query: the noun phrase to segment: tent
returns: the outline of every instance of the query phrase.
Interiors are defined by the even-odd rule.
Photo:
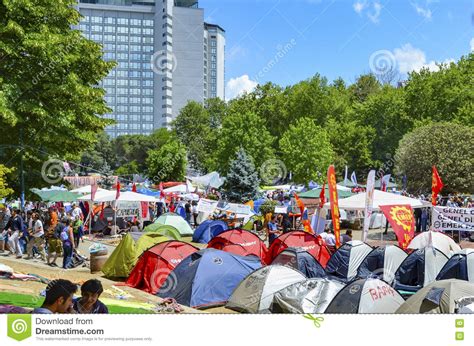
[[[327,276],[325,270],[317,260],[308,252],[302,249],[298,248],[292,248],[290,247],[281,252],[271,263],[273,265],[285,265],[298,270],[304,274],[308,278],[322,278]]]
[[[357,240],[353,240],[342,245],[331,257],[326,267],[326,271],[328,275],[333,276],[343,281],[348,282],[356,278],[358,268],[373,249],[372,247],[363,242]]]
[[[462,280],[468,281],[474,284],[474,249],[464,249],[451,257],[441,270],[436,279],[437,280],[457,279]]]
[[[380,205],[390,205],[407,204],[414,208],[420,208],[429,206],[428,202],[420,201],[422,200],[415,199],[392,193],[385,192],[378,190],[374,190],[373,210],[378,212]],[[350,197],[339,200],[339,208],[346,210],[357,210],[364,211],[365,209],[366,192],[363,192]],[[331,208],[329,202],[323,206],[327,209]]]
[[[410,292],[415,292],[435,281],[436,277],[448,260],[448,258],[439,250],[435,248],[424,248],[412,252],[401,264],[395,275],[395,282],[394,287],[398,290]]]
[[[271,308],[272,313],[294,313],[298,314],[309,313],[324,313],[324,312],[329,304],[337,294],[345,285],[337,281],[333,281],[327,278],[313,278],[302,282],[298,282],[287,287],[279,291],[275,294]]]
[[[180,240],[181,236],[178,230],[174,227],[169,225],[153,224],[146,227],[145,226],[144,232],[149,233],[154,233],[163,235],[175,240]]]
[[[116,199],[116,191],[102,191],[95,194],[94,202],[110,202],[114,201],[133,202],[155,202],[158,200],[154,197],[142,194],[130,191],[125,191],[121,192],[119,197],[120,198]],[[89,201],[92,199],[92,195],[89,194],[78,198],[78,200]]]
[[[221,187],[224,183],[224,178],[220,177],[219,173],[215,172],[212,172],[208,174],[203,176],[195,177],[187,177],[193,184],[198,185],[202,187],[208,188],[209,187],[216,188],[216,189]]]
[[[34,193],[38,195],[43,201],[52,202],[73,202],[77,200],[80,196],[78,193],[71,192],[69,191],[56,189],[50,190],[45,190],[31,189]]]
[[[406,314],[433,313],[441,313],[452,314],[457,312],[457,309],[460,302],[469,298],[474,298],[474,284],[461,280],[452,279],[448,280],[436,281],[421,289],[415,294],[405,301],[395,313]]]
[[[428,231],[421,233],[412,239],[408,247],[410,249],[421,249],[430,246],[430,238],[431,236],[433,246],[443,252],[446,256],[450,257],[454,253],[461,251],[461,249],[459,245],[455,243],[453,239],[443,233],[439,232]]]
[[[267,248],[262,240],[255,234],[245,230],[239,229],[235,229],[226,231],[218,235],[211,240],[208,245],[208,248],[212,248],[225,251],[225,250],[244,256],[252,255],[256,256],[264,263],[266,263],[267,252]],[[230,245],[237,245],[236,247]]]
[[[147,249],[156,244],[169,240],[170,239],[158,234],[150,233],[132,232],[126,234],[126,235],[115,249],[107,260],[102,269],[102,271],[106,277],[122,277],[127,278],[135,265],[140,255]]]
[[[228,229],[228,225],[224,221],[216,220],[206,220],[199,225],[195,230],[193,234],[192,242],[198,243],[207,244],[212,238]]]
[[[253,313],[262,313],[269,312],[275,293],[288,286],[298,282],[302,282],[306,280],[305,276],[300,272],[287,266],[275,265],[271,265],[255,271],[246,277],[237,287],[230,298],[226,306],[227,308],[242,312]]]
[[[240,256],[214,249],[204,249],[191,255],[186,258],[170,273],[157,294],[162,298],[174,298],[180,304],[196,308],[202,308],[221,305],[226,303],[234,290],[237,286],[248,274],[261,267],[260,259],[251,256],[247,257]]]
[[[173,193],[187,194],[191,193],[195,191],[195,187],[189,182],[167,188],[162,191],[166,194]]]
[[[84,195],[85,194],[91,194],[92,189],[91,185],[87,185],[71,190],[70,192],[76,193]],[[97,192],[112,192],[98,187],[97,190]]]
[[[302,231],[293,231],[283,234],[275,239],[271,245],[268,252],[268,259],[273,260],[280,253],[288,247],[294,247],[301,248],[309,252],[313,257],[317,259],[320,264],[325,267],[330,257],[330,254],[322,238]]]
[[[316,189],[310,190],[302,193],[298,195],[300,198],[309,199],[319,199],[322,188],[318,188]],[[347,198],[354,195],[356,195],[350,191],[350,188],[349,191],[345,189],[337,189],[339,199],[340,198]],[[325,187],[325,196],[329,196],[329,188]]]
[[[393,313],[405,302],[401,295],[385,282],[375,278],[369,278],[356,280],[346,285],[333,299],[324,313],[344,313],[349,314],[353,313],[370,314],[389,314]]]
[[[386,245],[388,246],[378,247],[370,252],[359,267],[357,276],[360,278],[376,277],[390,284],[392,284],[395,278],[395,273],[401,264],[406,258],[409,255],[402,249],[395,245]]]
[[[155,220],[153,224],[150,225],[145,228],[145,232],[152,232],[157,229],[161,225],[165,225],[172,226],[177,229],[181,236],[186,235],[192,235],[193,231],[191,227],[186,220],[179,215],[174,213],[165,213]]]
[[[152,247],[144,252],[131,272],[126,282],[128,286],[143,290],[154,295],[160,289],[171,271],[185,258],[199,249],[185,242],[172,240],[163,242]]]

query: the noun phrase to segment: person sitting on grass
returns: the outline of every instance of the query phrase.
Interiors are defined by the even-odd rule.
[[[42,306],[33,310],[33,314],[43,314],[66,313],[73,313],[73,296],[77,289],[77,285],[68,280],[60,279],[51,281],[46,288],[46,296]]]
[[[73,306],[75,311],[80,314],[107,314],[108,310],[107,306],[100,301],[99,298],[103,291],[103,287],[100,281],[96,279],[90,279],[84,283],[81,287],[81,297],[74,300]]]

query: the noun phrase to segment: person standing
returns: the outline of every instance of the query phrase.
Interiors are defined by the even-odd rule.
[[[191,205],[189,200],[187,200],[184,206],[185,212],[185,218],[189,225],[191,225],[191,216],[192,214],[191,209]]]
[[[197,206],[199,204],[195,201],[193,201],[192,204],[192,212],[194,224],[194,227],[198,227],[198,221],[197,221],[199,214]]]
[[[79,218],[75,218],[77,219],[74,219],[73,225],[74,245],[76,249],[77,247],[78,249],[80,240],[85,241],[82,239],[83,237],[84,232],[83,227],[83,221]]]
[[[277,238],[280,232],[279,233],[278,226],[278,220],[276,215],[271,218],[267,225],[268,232],[269,246],[271,245],[273,241]]]
[[[72,258],[74,247],[74,239],[73,230],[71,226],[71,220],[67,219],[64,226],[63,230],[62,230],[60,238],[62,242],[63,250],[63,269],[67,269],[71,268],[72,262]]]
[[[31,238],[28,243],[27,248],[27,253],[29,255],[25,259],[29,259],[33,258],[33,248],[36,247],[43,261],[46,261],[46,255],[44,247],[45,243],[44,236],[44,229],[43,224],[39,217],[39,213],[34,213],[33,218],[34,222],[33,227],[31,234]]]
[[[9,238],[8,242],[10,249],[11,254],[16,254],[17,258],[22,258],[23,252],[19,240],[22,235],[23,225],[23,220],[20,215],[20,210],[16,209],[13,212]]]

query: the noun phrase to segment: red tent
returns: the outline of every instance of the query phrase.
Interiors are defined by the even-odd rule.
[[[306,232],[300,231],[294,231],[283,234],[274,240],[268,251],[268,258],[272,260],[285,249],[289,247],[301,248],[305,250],[318,260],[321,265],[325,268],[330,256],[330,254],[323,239],[319,236],[315,236]]]
[[[150,293],[155,294],[159,290],[171,271],[185,258],[199,249],[187,243],[173,240],[157,244],[143,253],[127,279],[126,285],[143,290]]]
[[[266,263],[267,252],[267,248],[262,240],[256,235],[246,230],[238,229],[232,229],[224,232],[211,239],[207,247],[225,251],[242,256],[255,255],[261,259],[262,263]]]

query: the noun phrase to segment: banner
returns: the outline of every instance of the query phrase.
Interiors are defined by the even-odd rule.
[[[373,209],[373,200],[375,188],[375,177],[376,173],[375,170],[371,170],[368,175],[366,187],[366,191],[365,210],[364,216],[363,239],[364,243],[367,239],[370,223],[371,217]]]
[[[474,232],[474,208],[465,208],[443,207],[432,207],[432,221],[433,231],[439,231],[443,232],[448,231],[457,231]]]
[[[339,248],[340,244],[340,214],[338,205],[338,201],[337,184],[335,170],[334,165],[330,165],[328,169],[327,174],[327,179],[328,183],[329,193],[330,206],[334,232],[336,243],[336,248]]]
[[[413,211],[412,207],[409,205],[386,205],[384,206],[380,206],[381,211],[383,212],[388,221],[392,227],[397,237],[398,241],[400,247],[405,250],[408,246],[414,236],[415,228],[415,223]]]
[[[218,201],[209,200],[205,199],[200,199],[198,203],[197,208],[198,212],[203,212],[201,213],[209,214],[213,213],[217,206],[218,202]]]
[[[117,218],[132,217],[139,217],[142,215],[141,208],[141,202],[136,202],[118,201],[117,204],[117,209],[116,216]]]

